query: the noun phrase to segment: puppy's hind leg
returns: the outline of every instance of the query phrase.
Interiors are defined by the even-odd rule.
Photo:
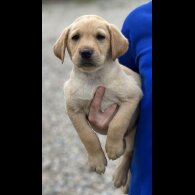
[[[136,127],[129,132],[128,133],[125,137],[126,147],[124,154],[122,157],[121,161],[119,165],[115,171],[113,175],[113,182],[115,187],[117,188],[122,187],[123,192],[126,193],[128,192],[128,190],[130,179],[130,172],[129,168],[132,157],[133,151],[134,139],[135,135],[135,131]]]
[[[125,186],[122,186],[121,189],[124,194],[128,194],[130,181],[131,177],[131,174],[129,169],[126,182]]]

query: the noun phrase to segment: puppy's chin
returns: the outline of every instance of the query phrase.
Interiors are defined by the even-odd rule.
[[[78,69],[82,72],[94,72],[100,69],[101,67],[100,66],[90,65],[80,65],[82,66],[77,66]]]

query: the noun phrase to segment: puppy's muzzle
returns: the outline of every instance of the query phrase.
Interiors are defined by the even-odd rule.
[[[85,49],[81,49],[79,52],[79,53],[83,60],[84,59],[90,59],[93,53],[93,50],[92,49],[84,48]]]

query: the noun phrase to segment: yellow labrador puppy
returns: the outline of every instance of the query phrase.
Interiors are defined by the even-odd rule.
[[[133,148],[137,110],[142,94],[140,86],[141,84],[139,75],[133,71],[119,64],[116,59],[127,51],[128,47],[128,41],[115,26],[109,23],[99,16],[93,15],[85,15],[76,19],[70,26],[66,27],[54,45],[53,49],[55,54],[63,63],[65,54],[66,47],[74,65],[68,81],[65,82],[64,89],[67,113],[88,153],[88,160],[90,168],[100,174],[104,173],[107,162],[105,155],[102,149],[97,135],[90,126],[87,118],[91,101],[98,86],[104,86],[106,89],[101,106],[101,110],[102,112],[110,106],[116,103],[119,107],[118,111],[110,123],[107,131],[106,150],[108,158],[114,160],[123,155],[122,161],[115,173],[113,178],[115,187],[125,186],[127,191],[129,179],[129,164],[131,159]]]

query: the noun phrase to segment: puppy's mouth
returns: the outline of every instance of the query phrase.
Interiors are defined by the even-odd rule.
[[[81,60],[78,66],[79,68],[86,67],[91,67],[92,68],[98,66],[91,60]]]
[[[87,72],[92,72],[98,70],[99,68],[98,64],[94,62],[94,61],[90,59],[86,60],[82,59],[82,61],[81,59],[78,65],[77,63],[77,65],[80,70],[80,71]]]
[[[83,64],[79,64],[78,67],[81,72],[92,72],[97,71],[100,67],[95,64],[89,63],[85,63]]]
[[[99,63],[97,62],[99,62],[97,58],[93,58],[87,59],[80,58],[77,62],[76,60],[76,63],[74,63],[81,72],[93,72],[99,70],[101,68],[101,64]]]

